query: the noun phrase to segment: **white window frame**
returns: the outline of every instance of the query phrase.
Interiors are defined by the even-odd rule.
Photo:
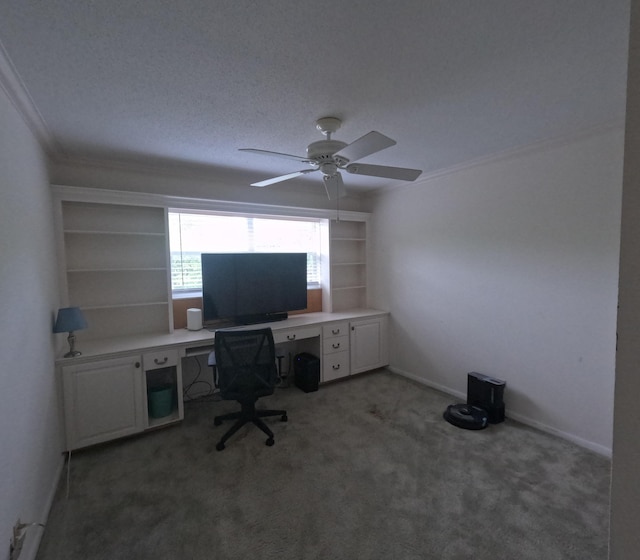
[[[201,297],[202,293],[201,288],[173,288],[173,274],[172,257],[175,251],[171,250],[172,241],[171,238],[171,215],[175,214],[188,215],[206,215],[247,219],[270,220],[288,222],[312,222],[318,225],[318,242],[315,261],[315,276],[316,280],[308,283],[308,289],[317,289],[321,288],[321,281],[322,275],[321,266],[322,250],[321,232],[323,224],[327,220],[323,218],[274,215],[245,212],[229,212],[210,210],[206,210],[179,208],[168,208],[169,236],[169,245],[171,285],[171,291],[173,299],[193,297]],[[243,251],[231,250],[228,252],[245,252]],[[254,246],[247,252],[253,252]]]

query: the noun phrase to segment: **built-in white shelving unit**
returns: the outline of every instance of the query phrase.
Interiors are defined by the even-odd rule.
[[[206,330],[192,332],[180,329],[173,333],[167,208],[209,209],[274,214],[276,207],[186,199],[141,193],[54,186],[61,283],[61,303],[73,306],[80,306],[87,318],[89,329],[76,332],[83,355],[72,358],[60,358],[57,362],[66,427],[66,450],[73,450],[178,422],[184,418],[182,371],[183,358],[208,354],[213,346],[213,334]],[[386,312],[367,310],[367,213],[342,212],[339,221],[331,211],[277,207],[278,215],[309,216],[321,218],[321,269],[324,312],[295,317],[273,325],[276,344],[285,345],[291,353],[308,352],[321,357],[322,382],[328,381],[388,364]]]
[[[85,202],[63,201],[61,206],[64,243],[65,270],[69,305],[82,307],[90,328],[76,333],[80,341],[132,334],[170,332],[170,303],[169,299],[166,214],[164,208]]]
[[[366,241],[366,221],[338,220],[330,220],[330,281],[331,311],[340,311],[366,307],[366,291],[367,285],[366,256],[367,252]]]

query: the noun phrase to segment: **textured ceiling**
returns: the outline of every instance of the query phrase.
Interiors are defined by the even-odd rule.
[[[420,168],[427,174],[480,157],[624,119],[629,0],[517,0],[383,1],[337,0],[311,1],[187,0],[46,0],[0,0],[0,41],[53,137],[57,157],[149,165],[190,164],[236,184],[245,184],[301,169],[296,162],[237,151],[244,146],[302,155],[308,143],[322,138],[313,124],[318,117],[332,115],[344,120],[334,138],[349,142],[374,129],[397,140],[397,145],[362,160],[367,163]],[[393,182],[347,175],[344,182],[354,189],[377,188]],[[321,185],[319,174],[312,174],[300,185]]]

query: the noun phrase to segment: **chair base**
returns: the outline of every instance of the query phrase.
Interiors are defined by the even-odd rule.
[[[217,451],[222,451],[225,447],[225,442],[243,426],[250,422],[254,424],[264,432],[268,437],[265,443],[271,447],[274,443],[274,435],[270,428],[260,419],[264,417],[281,416],[281,421],[285,422],[288,421],[287,412],[284,410],[258,410],[255,406],[255,401],[240,403],[242,407],[240,411],[217,416],[214,419],[214,425],[219,426],[224,420],[237,420],[232,427],[225,433],[216,446]]]

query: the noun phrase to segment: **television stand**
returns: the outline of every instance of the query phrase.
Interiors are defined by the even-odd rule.
[[[243,316],[235,318],[234,322],[239,325],[248,325],[272,322],[282,321],[288,319],[288,312],[277,313],[263,314]]]

